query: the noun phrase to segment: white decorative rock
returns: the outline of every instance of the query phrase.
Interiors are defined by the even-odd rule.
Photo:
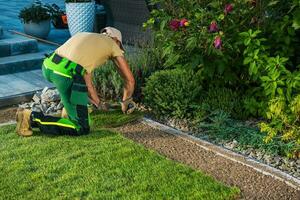
[[[49,103],[54,101],[58,101],[60,100],[60,96],[58,90],[56,89],[53,90],[49,89],[47,90],[45,91],[47,92],[42,93],[41,96],[41,102],[44,103]]]
[[[66,12],[68,21],[68,25],[70,33],[72,36],[79,32],[92,32],[93,30],[95,18],[95,3],[93,0],[92,2],[82,3],[66,3]]]

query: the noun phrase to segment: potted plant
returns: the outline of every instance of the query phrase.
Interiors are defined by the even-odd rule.
[[[66,4],[66,11],[68,22],[69,29],[70,33],[72,36],[79,32],[93,32],[95,13],[95,1],[93,0],[65,0]]]
[[[51,13],[52,17],[52,23],[55,28],[60,29],[64,29],[68,28],[67,19],[66,13],[57,5],[55,4],[53,4],[50,6],[47,5]]]
[[[50,31],[50,24],[51,14],[48,7],[45,5],[43,5],[40,1],[36,1],[28,7],[23,8],[19,13],[19,17],[24,25],[24,31],[26,34],[41,38],[46,38],[48,35]]]

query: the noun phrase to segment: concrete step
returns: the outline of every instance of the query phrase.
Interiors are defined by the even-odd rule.
[[[53,85],[43,78],[42,71],[43,70],[39,69],[37,70],[33,70],[22,72],[10,74],[2,75],[0,75],[0,107],[2,107],[12,105],[31,100],[31,99],[35,92],[41,90],[45,87],[49,87],[50,88],[54,87]]]
[[[42,62],[43,61],[45,52],[38,52],[36,53],[32,53],[19,55],[13,56],[4,57],[0,58],[0,75],[15,73],[25,71],[41,68]]]
[[[0,57],[3,57],[16,55],[30,53],[37,52],[38,50],[38,45],[37,40],[33,39],[16,37],[15,38],[11,38],[3,39],[0,40]]]
[[[4,33],[3,29],[0,25],[0,39],[3,37]],[[0,51],[0,53],[1,53],[1,52]]]

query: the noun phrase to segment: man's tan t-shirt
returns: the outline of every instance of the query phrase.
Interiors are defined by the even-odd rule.
[[[96,68],[100,66],[105,63],[108,59],[119,56],[123,56],[123,52],[117,44],[113,39],[105,35],[97,33],[88,33],[84,32],[82,33],[78,33],[72,37],[54,52],[59,55],[68,59],[76,63],[81,65],[89,74]]]

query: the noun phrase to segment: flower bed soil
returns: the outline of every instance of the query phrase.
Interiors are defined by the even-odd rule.
[[[238,186],[241,190],[241,199],[274,199],[296,200],[300,199],[300,191],[291,187],[285,183],[271,177],[263,174],[251,168],[224,158],[210,151],[202,149],[202,148],[181,138],[158,130],[139,122],[135,122],[116,129],[128,138],[140,143],[146,147],[155,150],[169,158],[189,165],[196,169],[198,169],[212,176],[218,180],[232,186]]]
[[[15,115],[18,108],[19,107],[9,107],[7,108],[1,108],[0,111],[0,123],[4,123],[8,122],[16,120],[15,119]]]

